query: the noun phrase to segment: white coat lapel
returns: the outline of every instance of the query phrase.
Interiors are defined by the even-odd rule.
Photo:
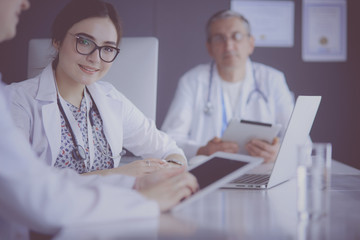
[[[222,93],[221,79],[216,68],[214,68],[214,74],[212,94],[213,95],[215,99],[214,99],[217,104],[214,110],[213,116],[214,126],[216,132],[216,136],[221,136],[222,124],[223,114],[222,97],[221,99]]]
[[[51,165],[52,167],[55,163],[60,150],[61,140],[61,128],[60,113],[57,104],[56,99],[57,99],[55,82],[52,69],[51,64],[49,64],[42,73],[39,78],[39,87],[36,99],[43,105],[41,109],[43,127],[47,138],[49,143],[51,155]]]
[[[55,102],[42,106],[42,113],[43,125],[45,130],[45,134],[48,140],[50,146],[51,156],[51,166],[54,166],[55,163],[60,151],[61,141],[61,128],[60,113],[56,102]]]
[[[122,109],[121,102],[112,98],[109,94],[112,89],[108,89],[108,91],[104,91],[99,84],[95,83],[87,87],[89,91],[95,102],[100,114],[101,118],[103,122],[103,129],[106,139],[110,146],[113,156],[118,156],[122,150],[123,142],[122,116]],[[116,167],[120,161],[120,157],[115,159],[114,160],[114,166]]]

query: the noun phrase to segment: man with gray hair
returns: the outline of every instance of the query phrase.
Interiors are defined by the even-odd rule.
[[[162,129],[174,138],[179,146],[184,150],[188,158],[198,155],[210,155],[215,152],[219,151],[235,153],[239,152],[239,147],[236,143],[223,141],[221,137],[230,119],[238,119],[282,125],[279,137],[284,133],[294,105],[293,97],[288,87],[283,73],[271,67],[258,63],[252,62],[249,57],[254,51],[255,40],[251,33],[250,25],[247,19],[237,12],[230,10],[223,10],[213,15],[208,21],[206,28],[207,39],[206,44],[209,55],[214,59],[211,63],[199,65],[184,74],[180,79],[176,93],[163,124]],[[275,160],[280,145],[279,138],[275,138],[273,142],[267,142],[260,139],[253,139],[244,146],[248,155],[263,157],[267,163]]]

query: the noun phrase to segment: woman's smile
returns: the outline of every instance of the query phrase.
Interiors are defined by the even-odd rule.
[[[99,71],[100,69],[88,66],[86,66],[79,64],[80,69],[84,72],[89,74],[93,74]]]

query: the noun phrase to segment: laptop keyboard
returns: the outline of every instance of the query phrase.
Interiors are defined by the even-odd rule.
[[[231,183],[242,184],[257,184],[262,185],[267,183],[270,177],[270,175],[256,174],[245,174],[240,177],[231,182]]]

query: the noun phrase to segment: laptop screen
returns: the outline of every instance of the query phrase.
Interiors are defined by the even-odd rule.
[[[214,157],[199,166],[196,167],[189,171],[198,179],[198,181],[200,190],[215,182],[220,179],[237,170],[249,163],[237,160],[233,160],[219,157]]]

